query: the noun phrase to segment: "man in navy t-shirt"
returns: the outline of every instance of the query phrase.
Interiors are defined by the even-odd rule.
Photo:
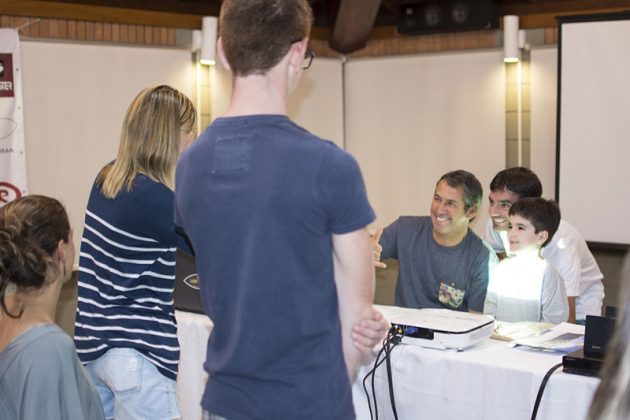
[[[218,54],[234,76],[232,98],[224,116],[217,119],[183,155],[178,165],[176,177],[176,225],[187,235],[195,253],[200,276],[203,308],[214,322],[204,366],[210,377],[201,403],[208,414],[229,419],[354,419],[350,380],[355,375],[360,355],[351,328],[362,320],[372,318],[373,281],[372,252],[366,226],[374,220],[358,165],[348,153],[300,128],[286,116],[286,99],[313,58],[307,46],[313,16],[307,0],[225,0],[222,5]]]

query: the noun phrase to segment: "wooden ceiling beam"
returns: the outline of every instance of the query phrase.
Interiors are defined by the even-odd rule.
[[[630,0],[573,0],[569,1],[540,1],[531,3],[511,4],[507,4],[503,6],[503,15],[519,15],[519,26],[523,29],[546,28],[557,26],[557,17],[562,16],[587,14],[610,13],[614,13],[630,11]]]
[[[103,0],[80,0],[90,4],[70,3],[70,0],[0,0],[0,13],[5,15],[89,21],[188,29],[200,29],[202,16],[198,14],[169,11],[143,10],[136,8],[106,6]],[[366,45],[368,39],[389,39],[398,37],[395,26],[373,26],[380,7],[389,10],[395,8],[396,0],[315,0],[314,3],[327,1],[329,12],[336,10],[338,4],[338,11],[333,29],[322,27],[314,27],[310,36],[315,40],[328,40],[332,48],[339,52],[346,54],[362,48]],[[505,1],[501,7],[502,14],[514,14],[520,16],[520,27],[525,29],[557,27],[557,16],[582,14],[613,13],[630,11],[630,0],[519,0]],[[136,0],[124,3],[133,7],[140,7],[146,0]],[[185,0],[181,0],[176,7],[181,7],[190,2]],[[160,4],[167,4],[166,0],[158,0],[153,6]],[[219,14],[219,4],[213,6]],[[109,4],[124,4],[114,2]]]
[[[204,16],[214,16],[218,15],[220,8],[221,0],[40,0],[49,2],[110,7],[117,8],[143,10],[148,10],[175,13],[193,14]]]
[[[190,14],[154,11],[91,5],[84,5],[50,1],[30,0],[0,0],[0,14],[18,16],[63,19],[71,19],[91,21],[138,25],[158,26],[165,27],[191,29],[201,29],[202,16]]]
[[[332,49],[341,53],[346,54],[350,53],[365,47],[381,4],[381,0],[342,0],[339,5],[339,9],[330,40],[330,45]]]

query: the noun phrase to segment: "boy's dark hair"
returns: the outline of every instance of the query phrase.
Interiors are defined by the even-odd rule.
[[[509,216],[517,215],[529,221],[534,227],[536,234],[544,230],[548,232],[548,239],[541,245],[544,247],[549,243],[558,229],[561,218],[561,213],[558,204],[554,201],[536,197],[530,197],[521,199],[512,205],[509,212]]]
[[[467,211],[474,206],[477,210],[480,210],[483,191],[481,184],[473,174],[464,170],[456,170],[444,174],[438,181],[436,185],[443,180],[451,187],[454,188],[461,187],[463,190],[463,195],[465,206],[465,211]]]
[[[528,197],[542,197],[542,185],[540,180],[536,174],[528,168],[522,167],[514,167],[503,170],[496,174],[490,184],[490,191],[499,191],[505,189],[518,195],[520,199]]]
[[[293,43],[300,41],[309,36],[313,18],[312,11],[307,0],[224,0],[221,8],[219,24],[220,35],[224,53],[232,72],[236,76],[244,77],[254,74],[264,74],[280,62],[287,53]]]

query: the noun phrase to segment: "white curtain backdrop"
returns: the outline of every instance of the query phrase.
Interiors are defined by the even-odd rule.
[[[23,108],[21,77],[21,60],[19,38],[17,31],[13,29],[0,29],[0,207],[26,193],[27,187],[24,139]]]

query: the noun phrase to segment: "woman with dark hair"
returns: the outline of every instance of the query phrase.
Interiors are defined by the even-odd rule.
[[[74,257],[74,247],[68,217],[64,208],[57,200],[39,195],[31,195],[17,199],[0,209],[0,411],[2,418],[17,419],[103,419],[104,415],[99,396],[89,375],[79,361],[72,340],[54,322],[54,314],[62,285],[70,279]]]

